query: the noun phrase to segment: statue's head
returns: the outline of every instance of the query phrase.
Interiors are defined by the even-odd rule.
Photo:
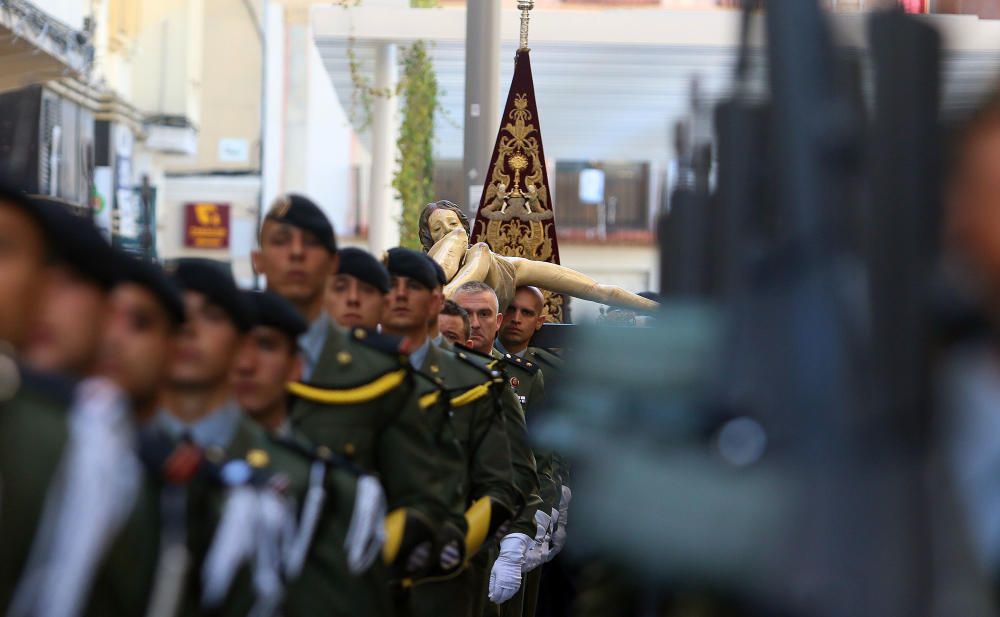
[[[419,230],[418,234],[424,251],[428,251],[436,242],[455,229],[464,228],[467,236],[471,236],[471,228],[469,218],[459,206],[447,200],[443,200],[426,204],[419,220]]]

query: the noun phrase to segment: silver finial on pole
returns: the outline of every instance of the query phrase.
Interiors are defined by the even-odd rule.
[[[521,11],[520,26],[520,50],[528,50],[528,37],[530,16],[530,12],[534,7],[534,0],[518,0],[517,8]]]

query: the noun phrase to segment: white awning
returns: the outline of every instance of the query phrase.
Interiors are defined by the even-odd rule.
[[[537,100],[547,158],[567,160],[641,160],[666,161],[673,158],[671,130],[676,121],[686,114],[690,104],[689,85],[692,77],[698,75],[702,92],[710,101],[726,94],[733,65],[739,13],[735,11],[614,10],[610,11],[533,11],[531,23],[531,55]],[[350,110],[353,90],[347,50],[352,47],[362,69],[370,79],[376,46],[390,42],[406,45],[418,40],[428,40],[442,93],[436,127],[435,146],[438,159],[461,159],[463,149],[465,24],[465,8],[419,9],[373,6],[345,9],[338,6],[314,6],[311,15],[313,36],[343,108]],[[949,53],[946,63],[946,103],[951,110],[971,106],[1000,76],[1000,22],[965,16],[927,16],[943,32]],[[500,97],[507,96],[520,21],[516,11],[503,11]],[[847,47],[864,47],[866,22],[863,15],[837,15],[834,19],[838,37]]]
[[[93,48],[83,35],[56,20],[25,0],[0,0],[0,91],[15,89],[60,78],[85,76],[91,66],[93,55]]]

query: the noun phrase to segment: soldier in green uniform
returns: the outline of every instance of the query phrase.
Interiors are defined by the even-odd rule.
[[[356,248],[346,248],[338,251],[338,268],[331,280],[326,297],[326,309],[335,324],[347,329],[360,328],[374,330],[381,320],[385,304],[385,297],[389,290],[389,278],[384,266],[366,251]]]
[[[450,512],[458,535],[444,536],[439,543],[440,566],[432,577],[415,583],[405,603],[407,613],[416,617],[461,617],[480,614],[473,607],[482,606],[486,553],[480,550],[487,539],[516,509],[521,499],[515,487],[504,420],[498,406],[498,375],[473,362],[465,352],[456,353],[434,345],[429,336],[430,315],[439,311],[443,301],[442,285],[431,260],[421,253],[397,247],[387,253],[387,266],[392,280],[382,327],[389,333],[407,337],[411,344],[410,363],[421,372],[418,387],[436,438],[437,456],[446,470]],[[472,562],[457,572],[463,552]]]
[[[47,270],[45,292],[39,306],[39,312],[34,325],[29,332],[24,355],[27,363],[37,370],[54,372],[77,378],[89,376],[94,370],[99,339],[108,310],[108,294],[118,275],[119,260],[114,255],[111,247],[92,223],[71,213],[67,204],[59,200],[35,197],[33,201],[46,209],[55,226],[66,230],[66,241],[60,243],[59,249]]]
[[[532,337],[545,324],[544,307],[544,296],[540,290],[531,286],[523,286],[516,289],[514,298],[504,312],[504,319],[498,337],[501,351],[521,358],[542,368],[548,376],[549,371],[555,373],[562,369],[564,362],[559,356],[545,349],[531,346]]]
[[[156,427],[174,439],[190,440],[203,450],[206,459],[219,467],[223,490],[209,488],[194,494],[198,516],[189,515],[188,543],[194,562],[202,565],[189,582],[184,614],[199,614],[207,610],[229,615],[247,614],[252,608],[271,614],[280,607],[284,615],[310,615],[322,610],[341,615],[385,615],[390,613],[380,571],[367,571],[379,553],[385,500],[374,478],[356,478],[329,453],[294,442],[274,439],[245,415],[234,399],[231,378],[236,356],[243,351],[243,334],[255,325],[276,320],[256,317],[246,296],[237,290],[230,274],[203,260],[182,260],[174,276],[182,288],[188,318],[183,327],[164,400],[164,407],[155,419]],[[295,538],[275,548],[275,554],[252,556],[253,577],[245,566],[246,558],[232,548],[241,537],[245,546],[262,546],[272,539],[258,536],[261,527],[244,523],[270,502],[270,514],[285,517],[275,523],[277,529],[295,527]],[[253,476],[267,480],[255,494],[239,490]],[[270,567],[272,587],[261,585],[260,568]],[[283,597],[282,578],[289,580]],[[296,499],[302,510],[296,518]],[[257,495],[247,503],[246,495]]]
[[[323,309],[327,283],[338,267],[338,255],[334,230],[321,210],[305,196],[289,195],[278,198],[267,214],[260,233],[260,248],[252,254],[256,270],[266,275],[269,289],[293,302],[310,325],[299,341],[304,357],[304,383],[290,385],[290,392],[298,398],[292,408],[292,425],[311,441],[349,459],[365,470],[376,474],[384,484],[390,508],[384,557],[403,577],[427,567],[438,522],[447,519],[442,473],[436,466],[433,439],[419,404],[410,367],[399,341],[358,327],[348,332],[335,327]]]
[[[543,312],[544,296],[536,287],[524,286],[517,289],[511,303],[504,312],[504,318],[499,335],[499,346],[504,353],[523,359],[526,366],[532,365],[543,369],[551,384],[558,377],[563,366],[563,360],[553,352],[530,345],[533,336],[546,323]],[[535,453],[539,471],[540,479],[546,478],[550,481],[542,481],[542,498],[546,503],[558,505],[558,516],[552,515],[556,520],[546,561],[550,561],[556,557],[565,544],[569,502],[572,498],[569,486],[569,470],[563,459],[556,452],[541,452],[536,449]],[[538,604],[539,590],[545,587],[536,575],[527,579],[525,587],[524,616],[531,617],[534,613],[533,608]],[[562,581],[561,586],[566,589],[565,573],[559,572],[550,577],[550,568],[546,567],[541,577]],[[533,402],[536,412],[540,407],[539,402],[536,398]],[[537,414],[532,414],[533,418],[537,419]],[[561,570],[556,563],[556,570]]]
[[[259,292],[243,292],[253,309],[253,324],[236,358],[234,370],[234,389],[236,401],[244,412],[271,434],[292,438],[293,434],[288,416],[287,384],[300,380],[302,363],[296,340],[307,328],[305,321],[293,306],[285,299],[270,292]]]
[[[529,571],[541,563],[541,554],[550,531],[552,506],[543,502],[540,496],[540,480],[534,455],[528,442],[524,406],[530,404],[533,386],[522,384],[522,376],[526,381],[538,375],[537,367],[523,366],[493,348],[495,338],[503,319],[495,292],[488,285],[474,281],[462,285],[456,291],[454,299],[470,315],[471,335],[474,350],[502,369],[510,387],[506,389],[505,405],[512,460],[519,487],[524,498],[524,505],[511,524],[509,532],[501,541],[498,556],[492,568],[489,587],[489,599],[500,606],[504,615],[517,616],[521,614],[524,596],[519,594],[526,564]],[[515,389],[520,387],[525,394],[515,394]],[[542,387],[540,377],[537,389]]]
[[[42,511],[48,485],[55,472],[66,441],[65,412],[71,401],[71,387],[19,367],[20,353],[38,314],[39,302],[43,295],[47,258],[55,243],[49,223],[40,210],[20,194],[12,190],[0,188],[0,294],[0,339],[4,347],[0,362],[0,484],[2,491],[0,502],[0,610],[6,614],[17,584],[24,570]]]

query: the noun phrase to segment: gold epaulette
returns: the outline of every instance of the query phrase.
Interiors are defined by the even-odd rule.
[[[489,394],[492,382],[487,382],[471,388],[458,395],[451,398],[450,403],[453,408],[459,407],[470,404]]]
[[[314,386],[298,382],[288,384],[287,389],[290,393],[302,399],[317,403],[336,405],[345,405],[365,403],[378,398],[402,384],[406,378],[407,374],[406,368],[387,373],[367,384],[349,388],[329,388]]]
[[[440,400],[441,392],[437,390],[424,395],[419,398],[419,405],[422,411],[426,411],[432,407]]]

